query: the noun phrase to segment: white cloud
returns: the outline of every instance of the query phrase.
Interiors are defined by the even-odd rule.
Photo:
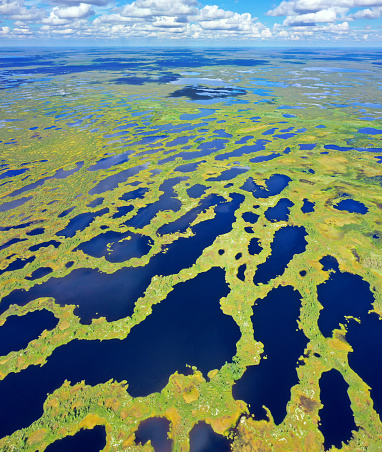
[[[69,6],[77,6],[81,4],[82,3],[84,3],[96,6],[104,6],[110,3],[110,0],[50,0],[51,3],[60,5]]]
[[[202,21],[215,20],[228,18],[233,16],[234,14],[233,12],[220,9],[215,5],[207,5],[200,10],[197,19]]]
[[[117,13],[113,14],[105,14],[97,17],[91,24],[97,26],[102,24],[121,23],[135,23],[144,22],[144,18],[134,18],[122,16],[121,14]]]
[[[382,7],[374,7],[370,9],[362,9],[349,16],[352,19],[376,19],[382,16]]]
[[[45,15],[44,11],[35,7],[28,8],[24,4],[24,0],[0,0],[0,15],[6,16],[7,18],[12,20],[29,21],[35,21],[41,19]]]
[[[171,28],[173,29],[178,28],[183,29],[185,25],[186,24],[178,22],[176,17],[169,17],[163,16],[165,17],[160,17],[152,23],[152,26],[162,28]]]
[[[142,36],[157,36],[162,38],[177,39],[181,37],[199,39],[221,39],[225,37],[240,37],[245,39],[254,38],[269,39],[272,35],[271,31],[249,13],[240,14],[222,9],[215,5],[207,5],[200,9],[197,0],[137,0],[121,8],[116,8],[114,14],[104,14],[96,18],[93,22],[93,27],[102,29],[102,33],[106,32],[105,24],[114,24],[108,31],[112,34],[123,34],[127,37],[140,32]]]
[[[24,36],[33,34],[32,30],[27,26],[20,26],[22,27],[13,28],[12,32],[17,35],[21,35]]]
[[[128,17],[142,17],[165,16],[172,16],[193,15],[197,13],[196,5],[199,3],[195,0],[137,0],[132,3],[124,6],[120,11],[120,15]]]
[[[286,1],[284,0],[275,8],[267,12],[267,15],[272,16],[286,16],[290,15],[312,13],[320,11],[324,9],[335,7],[347,8],[364,7],[382,6],[382,0],[298,0]]]
[[[95,14],[90,4],[80,3],[80,5],[76,6],[64,7],[66,8],[57,7],[53,9],[54,14],[58,17],[62,19],[72,19],[88,17]]]
[[[8,2],[10,1],[4,1],[0,6],[0,14],[3,15],[10,15],[17,14],[22,6],[19,1]]]
[[[216,30],[230,30],[245,31],[250,29],[252,25],[252,19],[250,14],[246,13],[242,14],[234,13],[233,15],[227,18],[215,20],[201,21],[200,22],[201,27],[205,29]]]
[[[299,24],[305,24],[328,23],[333,23],[341,19],[344,14],[348,11],[346,8],[336,7],[332,7],[313,13],[302,14],[289,16],[284,20],[283,25],[288,26]]]
[[[284,16],[279,23],[274,24],[272,30],[248,12],[238,13],[213,4],[202,5],[196,0],[49,0],[53,7],[48,8],[45,0],[0,0],[0,18],[5,18],[7,27],[0,27],[0,36],[18,37],[22,36],[51,38],[68,37],[102,39],[138,38],[142,40],[154,38],[169,40],[176,39],[197,39],[201,41],[236,40],[324,40],[349,38],[362,41],[366,31],[357,29],[356,19],[379,19],[382,15],[382,0],[284,0],[266,14],[273,17]],[[369,40],[380,38],[377,33],[367,32]],[[30,29],[25,25],[33,23]]]
[[[70,35],[74,33],[74,30],[70,28],[65,28],[67,29],[53,29],[50,31],[54,34],[65,35]]]
[[[6,26],[2,26],[1,28],[0,26],[0,36],[6,37],[7,36],[10,34],[10,27]]]
[[[64,25],[68,23],[69,21],[66,19],[59,18],[55,13],[54,11],[51,11],[49,17],[42,19],[41,23],[48,25]],[[42,27],[41,27],[42,29],[44,28]]]

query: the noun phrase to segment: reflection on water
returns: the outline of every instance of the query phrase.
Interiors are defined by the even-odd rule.
[[[225,273],[220,267],[215,267],[206,272],[201,273],[191,280],[177,284],[164,301],[153,306],[153,312],[141,323],[133,328],[126,339],[73,341],[56,349],[43,367],[31,366],[19,373],[10,373],[0,384],[0,395],[2,402],[2,409],[0,413],[0,435],[4,436],[30,424],[42,415],[46,395],[61,386],[66,378],[73,384],[85,380],[86,384],[95,385],[113,378],[117,381],[128,380],[128,393],[134,397],[144,396],[161,390],[167,384],[169,376],[176,371],[182,371],[188,365],[195,366],[206,376],[210,370],[219,368],[236,354],[236,343],[240,337],[239,327],[230,316],[223,314],[220,308],[220,299],[229,293],[229,288],[225,280]],[[110,292],[104,302],[110,302],[109,298]],[[28,410],[23,409],[27,405]]]
[[[3,299],[0,305],[0,313],[4,312],[11,304],[25,305],[29,301],[39,297],[52,296],[58,304],[64,305],[71,304],[79,306],[75,309],[75,314],[81,316],[81,322],[86,324],[91,322],[93,318],[104,316],[109,320],[116,320],[133,314],[135,301],[143,295],[153,276],[158,275],[169,275],[178,273],[181,269],[191,267],[204,250],[214,242],[218,236],[230,231],[235,220],[235,212],[243,201],[245,196],[237,194],[231,194],[232,201],[218,203],[215,208],[215,217],[197,224],[192,227],[193,236],[186,238],[179,238],[165,248],[162,252],[151,258],[148,264],[143,267],[125,267],[110,274],[103,273],[95,269],[81,268],[73,271],[63,278],[51,278],[43,284],[34,286],[28,291],[16,289]],[[22,268],[29,261],[21,261]],[[120,288],[117,292],[114,287]]]
[[[190,433],[190,452],[227,452],[231,451],[231,441],[227,438],[214,432],[211,426],[203,422],[198,422],[193,428]]]
[[[166,418],[154,417],[155,418],[150,418],[141,422],[138,429],[135,433],[135,443],[145,445],[149,440],[153,448],[154,448],[154,452],[172,452],[172,440],[168,438],[170,423]]]

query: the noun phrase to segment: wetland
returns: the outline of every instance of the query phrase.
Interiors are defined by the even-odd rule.
[[[114,48],[50,49],[49,48],[4,49],[0,62],[1,90],[0,145],[0,451],[89,451],[174,452],[243,451],[376,451],[382,448],[382,358],[382,226],[381,105],[375,98],[382,87],[379,49],[343,49],[300,51],[292,49]]]

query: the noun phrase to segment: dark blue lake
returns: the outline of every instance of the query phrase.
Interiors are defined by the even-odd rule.
[[[150,237],[130,232],[121,233],[113,231],[109,231],[94,237],[88,241],[81,243],[76,249],[81,249],[86,254],[96,257],[100,257],[104,256],[109,262],[123,262],[135,257],[139,258],[148,253],[153,243]]]
[[[368,208],[362,203],[358,201],[351,199],[343,199],[345,200],[341,200],[338,204],[333,206],[335,209],[349,212],[350,213],[355,213],[366,214],[368,210]]]
[[[135,443],[144,445],[150,440],[155,452],[172,452],[172,440],[168,438],[170,423],[166,418],[154,417],[155,418],[150,418],[141,422],[135,434]]]
[[[104,449],[106,445],[106,434],[105,427],[97,424],[93,429],[87,430],[82,429],[73,436],[68,436],[49,445],[44,451],[51,452],[98,452]]]
[[[269,141],[267,140],[259,139],[261,140],[257,140],[254,144],[250,145],[246,145],[239,148],[235,150],[222,154],[219,155],[214,158],[217,160],[225,160],[231,157],[239,157],[246,154],[250,154],[264,150],[266,145]]]
[[[107,191],[115,189],[119,184],[127,181],[131,177],[137,174],[141,171],[147,168],[147,165],[140,165],[135,167],[134,167],[123,170],[117,173],[107,177],[96,184],[89,192],[90,195],[99,194],[103,193]]]
[[[190,452],[231,452],[231,441],[225,437],[214,432],[211,426],[204,422],[198,422],[193,428],[190,433]]]
[[[167,163],[174,160],[179,157],[185,160],[190,160],[201,157],[205,157],[213,153],[221,150],[225,148],[227,142],[229,141],[222,139],[215,139],[213,140],[200,143],[195,151],[184,151],[158,161],[158,164],[163,165],[161,164]]]
[[[259,215],[254,213],[255,212],[244,212],[242,215],[242,217],[244,221],[249,223],[254,224],[258,221],[259,217]]]
[[[281,221],[288,221],[290,212],[290,208],[295,204],[293,202],[286,198],[281,198],[274,207],[272,207],[268,208],[265,212],[265,216],[269,222],[270,221],[274,222]]]
[[[156,232],[161,235],[166,234],[180,232],[185,232],[190,225],[197,217],[201,212],[206,211],[209,207],[225,202],[225,199],[220,196],[215,194],[211,194],[204,198],[199,202],[198,206],[190,210],[182,216],[176,220],[170,223],[164,225],[160,227]]]
[[[178,211],[181,207],[181,203],[177,197],[177,194],[174,189],[177,184],[188,179],[188,175],[183,177],[178,177],[167,179],[160,185],[159,190],[162,193],[157,201],[139,209],[135,216],[124,223],[127,226],[131,226],[137,228],[142,228],[150,223],[152,219],[156,216],[158,212],[167,210]],[[126,196],[122,199],[126,200]]]
[[[214,109],[210,109],[200,108],[199,111],[199,113],[185,113],[180,116],[180,119],[183,120],[193,120],[205,117],[214,114],[216,110]]]
[[[133,151],[127,151],[123,153],[118,155],[114,155],[109,157],[105,157],[101,159],[96,163],[92,165],[87,168],[88,171],[96,171],[104,169],[108,169],[114,166],[127,162],[129,159],[129,155],[133,153]]]
[[[265,156],[261,155],[250,159],[250,162],[257,163],[259,163],[272,160],[281,156],[281,154],[277,153],[272,153],[272,154]]]
[[[248,251],[250,255],[252,255],[259,254],[262,250],[263,249],[260,245],[259,240],[258,238],[252,238],[250,241],[248,248]]]
[[[175,171],[186,172],[192,172],[196,170],[200,164],[206,162],[204,161],[199,161],[199,162],[184,164],[185,165],[181,165],[175,168]]]
[[[43,367],[31,366],[19,373],[8,375],[0,384],[0,397],[2,401],[2,409],[0,413],[0,435],[4,436],[29,425],[41,416],[46,395],[62,385],[65,379],[74,383],[85,380],[86,384],[95,385],[113,378],[118,381],[127,380],[129,394],[135,397],[144,396],[162,389],[166,384],[170,375],[176,371],[182,371],[187,364],[196,366],[205,376],[210,370],[219,368],[236,354],[236,343],[240,337],[240,330],[232,318],[221,311],[219,301],[229,293],[229,288],[225,280],[225,273],[221,268],[216,267],[198,275],[192,280],[176,285],[173,291],[159,304],[153,306],[153,312],[140,324],[134,327],[124,340],[114,340],[100,341],[96,340],[82,341],[75,340],[56,349]]]
[[[242,281],[245,281],[245,276],[246,264],[242,264],[238,269],[237,278]]]
[[[0,275],[4,274],[4,273],[13,271],[18,270],[23,268],[29,263],[34,261],[35,260],[35,256],[31,256],[30,258],[17,258],[13,261],[4,269],[0,270]]]
[[[299,382],[296,369],[299,357],[303,354],[308,341],[303,332],[298,327],[297,321],[300,315],[301,295],[290,286],[285,286],[274,289],[263,299],[257,301],[253,308],[253,314],[251,318],[254,330],[254,336],[257,341],[261,341],[264,345],[264,354],[268,359],[262,358],[259,365],[248,367],[242,378],[233,385],[233,395],[236,400],[244,400],[249,406],[250,413],[254,415],[257,420],[267,418],[263,405],[269,408],[276,424],[281,424],[286,414],[286,406],[290,398],[290,388]]]
[[[310,213],[314,211],[315,203],[314,203],[310,201],[306,198],[303,201],[303,206],[301,207],[301,211],[304,213]]]
[[[66,227],[55,234],[58,236],[62,236],[67,238],[70,237],[74,237],[78,231],[82,231],[92,223],[96,217],[101,216],[109,212],[109,208],[105,208],[93,213],[91,212],[82,213],[76,216],[71,219]]]
[[[56,327],[58,320],[51,312],[44,309],[45,310],[31,312],[22,316],[9,316],[4,324],[0,328],[0,356],[4,356],[13,351],[17,351],[26,348],[29,342],[35,339],[37,339],[44,330],[51,330]]]
[[[248,178],[241,188],[242,189],[252,193],[255,198],[267,198],[281,193],[284,188],[288,185],[291,180],[288,176],[279,174],[275,174],[271,176],[265,182],[266,187],[256,184],[252,177]]]
[[[325,450],[329,450],[333,446],[341,448],[343,442],[347,443],[352,436],[352,431],[357,429],[354,420],[350,404],[350,400],[347,391],[349,386],[338,370],[333,369],[323,373],[319,381],[320,387],[320,395],[321,403],[325,406],[319,411],[320,421],[320,429],[325,438],[324,443]]]
[[[25,241],[27,239],[13,238],[4,243],[0,246],[0,251],[9,247],[12,245],[21,241]]]
[[[369,284],[358,275],[336,271],[330,274],[330,278],[323,283],[317,286],[317,292],[318,300],[323,306],[317,323],[320,330],[325,337],[331,337],[334,329],[340,327],[340,324],[346,324],[345,316],[353,316],[359,318],[364,318],[372,307],[374,300]]]
[[[219,176],[215,177],[211,177],[205,180],[208,181],[224,181],[233,179],[239,175],[248,171],[249,168],[237,167],[233,167],[222,172]]]
[[[31,276],[26,276],[25,279],[30,280],[34,280],[39,279],[47,275],[53,271],[51,267],[40,267],[32,272]]]
[[[304,227],[290,226],[286,226],[275,232],[274,239],[271,245],[271,254],[267,257],[266,261],[258,266],[253,281],[256,285],[260,283],[266,284],[271,280],[283,273],[295,254],[299,254],[305,251],[307,243],[305,237],[307,234]]]
[[[382,382],[381,378],[382,372],[382,356],[381,352],[382,346],[382,322],[376,313],[370,313],[361,317],[361,324],[351,321],[346,335],[346,339],[353,348],[353,352],[349,353],[348,358],[350,367],[371,387],[370,393],[375,411],[379,414],[380,419],[382,419]]]
[[[211,245],[219,235],[224,234],[230,231],[235,220],[235,212],[243,201],[245,196],[231,193],[232,201],[219,203],[215,208],[215,217],[195,225],[192,229],[194,236],[187,238],[180,238],[169,244],[164,251],[151,258],[150,262],[145,267],[125,267],[111,274],[103,273],[95,269],[76,269],[63,278],[51,278],[43,284],[34,286],[28,291],[17,289],[4,298],[0,305],[0,313],[4,312],[12,304],[23,305],[36,298],[40,297],[51,296],[61,305],[76,305],[75,314],[81,316],[81,323],[90,323],[93,318],[104,316],[110,321],[132,315],[135,302],[145,291],[154,275],[165,275],[176,274],[182,269],[192,266],[205,248]],[[26,261],[22,261],[21,265],[26,265]],[[117,292],[114,287],[120,288]]]
[[[198,198],[202,196],[205,192],[207,188],[206,186],[200,184],[196,184],[191,187],[187,189],[187,194],[192,198]]]

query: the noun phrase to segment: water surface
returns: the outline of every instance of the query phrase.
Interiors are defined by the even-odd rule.
[[[292,226],[286,226],[275,232],[274,239],[271,245],[271,254],[267,257],[266,261],[258,266],[253,281],[256,285],[261,283],[265,284],[283,273],[295,254],[299,254],[305,251],[307,243],[305,237],[307,234],[304,227]]]
[[[112,378],[118,381],[127,380],[129,394],[134,397],[146,396],[151,393],[159,391],[167,384],[169,376],[176,371],[182,371],[187,364],[197,367],[205,376],[210,370],[219,368],[236,354],[236,343],[240,337],[240,330],[232,318],[224,314],[220,308],[220,298],[227,296],[230,290],[225,280],[225,273],[221,268],[215,267],[208,271],[200,274],[190,281],[179,283],[161,303],[153,306],[153,312],[140,324],[134,327],[124,341],[116,339],[106,341],[92,340],[83,341],[75,340],[56,349],[43,367],[31,366],[19,373],[8,375],[0,384],[0,397],[2,401],[2,409],[0,413],[0,435],[4,436],[29,425],[41,416],[46,395],[62,385],[66,378],[73,384],[85,380],[86,384],[94,385],[105,382]]]
[[[0,328],[0,356],[4,356],[11,352],[26,348],[29,342],[35,339],[37,339],[44,330],[51,330],[56,327],[58,320],[51,312],[44,309],[45,310],[31,312],[21,316],[12,315],[8,317],[5,323]]]
[[[325,450],[329,450],[333,446],[341,449],[342,442],[346,443],[351,439],[353,430],[357,430],[350,405],[350,400],[347,391],[349,386],[338,370],[333,369],[323,373],[319,381],[320,387],[320,395],[321,403],[325,406],[319,411],[320,423],[319,427],[325,439],[324,444]]]
[[[368,208],[361,202],[351,199],[343,199],[345,200],[341,200],[338,204],[333,206],[336,210],[346,211],[350,213],[356,213],[365,214],[368,212]]]
[[[300,314],[301,300],[301,295],[290,286],[283,286],[272,290],[264,299],[258,300],[253,308],[253,314],[251,318],[253,326],[255,339],[264,344],[264,355],[259,365],[248,367],[242,378],[233,387],[233,395],[236,400],[243,400],[250,405],[248,410],[258,419],[267,419],[266,412],[261,406],[265,405],[270,410],[276,424],[281,424],[286,414],[286,406],[290,398],[290,388],[299,382],[296,369],[299,357],[303,354],[308,341],[303,332],[298,327],[297,320]]]
[[[194,426],[190,433],[190,452],[231,452],[231,441],[227,438],[214,432],[211,426],[202,421]]]
[[[56,441],[48,446],[45,450],[47,452],[98,452],[104,449],[106,445],[106,431],[104,426],[98,425],[89,430],[85,429],[81,430],[73,436],[68,436],[62,439]]]
[[[172,440],[168,438],[170,423],[166,418],[155,417],[144,420],[140,423],[138,428],[135,433],[135,443],[144,445],[150,440],[155,452],[172,452]]]
[[[288,221],[290,212],[290,208],[295,204],[287,198],[281,198],[274,207],[269,207],[265,212],[265,216],[269,222],[270,221],[274,222],[281,221]]]

